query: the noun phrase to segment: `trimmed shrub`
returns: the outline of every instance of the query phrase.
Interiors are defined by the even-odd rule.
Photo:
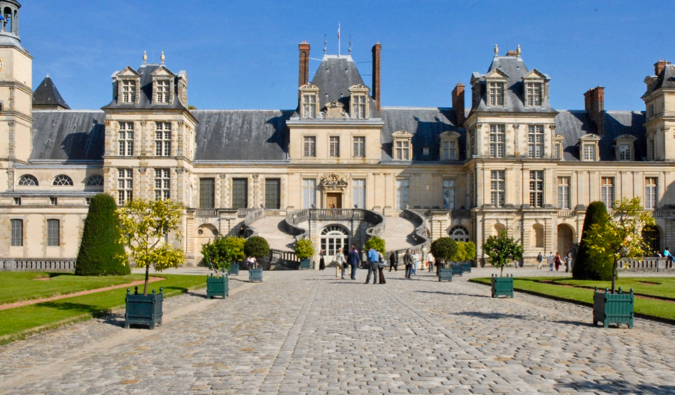
[[[587,209],[583,227],[581,243],[573,267],[573,278],[585,280],[611,280],[612,276],[612,269],[613,261],[611,256],[607,255],[603,255],[595,251],[592,251],[586,243],[585,239],[590,231],[592,225],[597,224],[603,226],[609,219],[606,207],[603,202],[596,201],[591,203]]]
[[[252,256],[258,258],[263,257],[268,255],[270,249],[267,240],[260,236],[254,236],[247,239],[244,246],[244,252],[248,257]]]
[[[381,238],[377,236],[371,236],[373,237],[369,238],[365,245],[366,250],[370,250],[372,248],[381,253],[384,255],[385,253],[385,247],[386,249],[385,241]]]
[[[313,244],[310,239],[302,239],[298,241],[297,240],[295,248],[295,253],[298,259],[303,260],[309,258],[313,256],[315,251]]]
[[[457,244],[457,249],[455,253],[451,258],[451,260],[456,262],[459,261],[465,261],[466,259],[466,246],[464,242],[456,242]]]
[[[118,223],[117,206],[114,198],[107,194],[101,193],[94,196],[91,200],[88,213],[85,222],[82,238],[76,262],[75,274],[86,276],[111,275],[125,275],[130,274],[130,270],[125,249],[121,241]]]
[[[444,263],[450,261],[457,252],[458,248],[457,246],[457,242],[449,237],[442,237],[432,242],[430,249],[431,253],[437,261],[440,260]]]

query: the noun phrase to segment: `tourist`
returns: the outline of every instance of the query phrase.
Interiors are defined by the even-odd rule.
[[[540,270],[543,262],[543,255],[540,251],[536,259],[538,264],[537,266],[537,270]]]
[[[555,261],[555,257],[552,251],[551,251],[547,258],[547,261],[549,265],[549,271],[553,271],[553,266]]]
[[[369,283],[371,276],[371,272],[373,276],[373,284],[377,284],[378,277],[379,257],[379,253],[372,247],[368,252],[367,256],[368,262],[368,272],[365,284]]]
[[[567,255],[565,255],[563,259],[564,261],[565,267],[565,271],[568,272],[569,272],[569,256]]]
[[[558,252],[557,251],[554,258],[555,270],[556,272],[559,271],[559,268],[561,264],[561,261],[560,256]]]
[[[337,250],[337,253],[335,257],[336,265],[336,279],[344,279],[344,276],[346,267],[345,258],[341,248]]]
[[[431,272],[433,271],[433,267],[434,265],[435,259],[431,252],[430,251],[427,255],[428,267],[428,271]]]
[[[398,254],[394,251],[392,251],[389,257],[390,265],[389,271],[391,272],[393,267],[394,271],[397,271],[398,261]]]
[[[379,278],[379,284],[386,284],[386,281],[384,277],[383,270],[385,266],[385,262],[383,254],[380,252],[378,252],[379,256],[378,268]]]
[[[357,267],[360,261],[359,253],[356,249],[354,245],[352,245],[351,250],[348,254],[347,261],[351,268],[351,272],[350,276],[351,280],[355,280],[355,276]]]
[[[411,279],[412,269],[413,259],[409,249],[407,249],[405,254],[403,258],[404,266],[405,264],[405,278],[407,279]]]
[[[669,249],[670,248],[666,247],[663,253],[663,257],[667,259],[669,263],[673,261],[673,257],[669,251]]]
[[[412,257],[413,261],[412,274],[416,276],[416,272],[419,260],[419,255],[417,252],[417,250],[414,250],[413,253]]]
[[[322,271],[325,269],[325,250],[322,249],[320,252],[320,261],[319,270]]]
[[[249,269],[257,269],[257,261],[255,257],[252,256],[247,258],[247,265]]]

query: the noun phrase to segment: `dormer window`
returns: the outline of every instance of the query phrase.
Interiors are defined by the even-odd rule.
[[[596,149],[595,145],[591,144],[583,144],[583,160],[586,161],[595,161],[596,159]]]
[[[136,80],[121,80],[122,90],[122,103],[136,103]]]
[[[527,82],[526,85],[526,106],[541,106],[543,101],[543,92],[542,83],[538,82]]]
[[[314,85],[308,84],[300,87],[300,114],[301,118],[317,118],[319,111],[319,99],[318,101],[319,88]]]
[[[412,146],[411,141],[413,134],[407,131],[398,131],[392,134],[393,139],[394,155],[394,160],[406,161],[410,161],[412,158]]]
[[[350,114],[352,118],[359,119],[365,119],[369,118],[369,113],[368,98],[369,88],[361,84],[350,86],[349,90],[351,94],[351,99],[350,101],[351,105]]]
[[[459,134],[456,132],[448,132],[450,131],[442,133],[440,136],[441,142],[441,154],[440,156],[441,160],[458,160],[459,156],[458,147]]]
[[[156,103],[161,104],[168,104],[170,101],[170,80],[155,80],[155,99]]]
[[[123,104],[138,104],[140,97],[140,74],[130,67],[127,67],[119,72],[115,73],[112,77],[116,85],[112,85],[117,92],[113,92],[113,96],[116,97],[117,102]]]
[[[625,134],[627,135],[622,135],[615,138],[616,146],[616,156],[617,160],[622,161],[631,161],[635,160],[634,146],[634,142],[637,140],[634,136]]]
[[[504,90],[505,82],[488,82],[489,92],[488,90],[489,95],[488,100],[489,106],[504,106]]]
[[[599,151],[598,144],[600,137],[594,134],[586,134],[580,138],[580,152],[582,161],[599,161]]]
[[[564,139],[564,137],[556,134],[554,137],[554,142],[553,151],[552,155],[553,159],[562,159],[563,157],[563,153],[562,146]]]

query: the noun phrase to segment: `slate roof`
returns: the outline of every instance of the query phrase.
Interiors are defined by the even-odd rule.
[[[118,96],[117,81],[113,85],[113,100],[107,105],[102,108],[105,109],[165,109],[169,109],[188,110],[181,102],[178,97],[178,90],[176,86],[177,79],[174,75],[171,82],[174,86],[174,96],[171,104],[153,104],[152,97],[152,92],[153,82],[152,73],[161,67],[166,67],[160,64],[144,64],[136,71],[140,76],[140,99],[138,104],[132,103],[123,103],[119,100]]]
[[[654,84],[651,89],[648,89],[642,97],[646,97],[654,91],[663,88],[670,89],[675,88],[675,65],[667,64],[658,76]]]
[[[99,110],[92,111],[70,110],[35,110],[32,114],[34,119],[33,130],[33,149],[30,160],[59,160],[63,161],[74,160],[101,160],[104,152],[104,144],[105,132],[104,128],[105,116],[104,112]]]
[[[57,89],[49,75],[48,74],[35,91],[33,95],[32,105],[34,109],[71,109],[69,107]]]

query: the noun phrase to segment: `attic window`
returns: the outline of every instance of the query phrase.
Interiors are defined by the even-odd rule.
[[[170,101],[170,89],[169,80],[157,80],[155,88],[156,99],[156,103],[163,104],[168,104]]]
[[[459,156],[458,153],[458,144],[459,134],[456,132],[452,132],[448,131],[443,133],[440,135],[441,143],[441,160],[457,160]]]
[[[542,106],[542,94],[543,90],[542,88],[542,84],[537,82],[528,82],[526,85],[526,106]]]
[[[411,151],[412,153],[412,146],[411,141],[412,137],[412,133],[405,131],[398,131],[392,134],[393,139],[394,155],[394,160],[406,161],[410,161],[412,158]]]
[[[626,134],[619,136],[615,139],[616,143],[616,153],[615,153],[617,160],[622,161],[630,161],[635,160],[634,145],[636,138],[631,135]]]
[[[136,81],[132,80],[124,80],[120,83],[122,83],[122,103],[136,103]]]
[[[303,107],[302,118],[316,118],[316,112],[317,114],[316,105],[317,101],[316,94],[303,94]]]
[[[351,95],[351,117],[358,119],[365,119],[369,118],[368,103],[367,96],[368,98],[369,88],[366,86],[361,84],[357,84],[349,87],[349,91]]]
[[[489,106],[504,106],[504,82],[489,82]]]

